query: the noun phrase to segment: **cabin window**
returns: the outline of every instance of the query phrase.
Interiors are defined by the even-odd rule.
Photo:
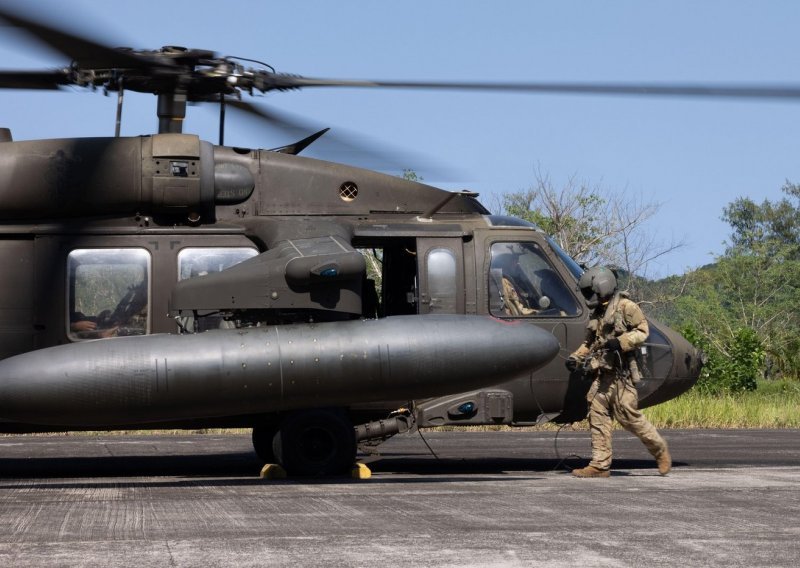
[[[68,320],[67,336],[74,341],[104,338],[116,336],[141,335],[148,333],[150,328],[149,308],[151,256],[145,248],[117,248],[113,249],[78,249],[68,253]]]
[[[217,273],[240,263],[259,254],[258,250],[248,247],[189,247],[181,250],[178,255],[178,280],[184,280],[203,276],[213,273]],[[183,316],[180,320],[181,330],[198,332],[230,327],[234,327],[233,323],[225,320],[218,312],[201,314],[196,318],[192,316]]]
[[[502,317],[563,317],[577,315],[580,311],[577,302],[558,274],[548,262],[547,257],[536,243],[528,242],[501,242],[492,244],[489,276],[490,314]]]
[[[178,279],[183,280],[222,271],[243,261],[258,255],[258,251],[254,248],[244,247],[194,247],[182,249],[178,255]]]
[[[448,248],[435,248],[428,252],[427,259],[428,290],[430,297],[429,313],[457,313],[457,266],[455,254]]]

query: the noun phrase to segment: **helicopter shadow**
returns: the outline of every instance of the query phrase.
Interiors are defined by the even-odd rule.
[[[60,490],[90,487],[94,489],[190,489],[261,486],[276,488],[297,486],[338,485],[381,485],[479,483],[505,483],[542,480],[555,474],[568,476],[573,468],[585,465],[586,460],[571,459],[567,460],[515,458],[488,459],[395,457],[370,461],[368,466],[376,476],[365,481],[343,476],[316,478],[262,479],[258,476],[263,463],[252,453],[231,454],[227,453],[195,456],[153,456],[24,458],[0,458],[0,489],[19,489],[21,480],[33,481],[38,490]],[[654,469],[651,460],[617,460],[611,477],[629,476],[632,470]]]
[[[52,481],[41,485],[42,489],[62,489],[90,485],[95,488],[182,488],[266,485],[272,486],[291,485],[313,485],[365,483],[345,476],[325,478],[294,478],[278,480],[264,480],[259,478],[262,463],[253,452],[196,455],[158,456],[44,457],[40,458],[0,458],[0,488],[19,488],[19,480]],[[366,483],[379,484],[481,482],[495,482],[543,479],[544,474],[560,473],[568,476],[572,469],[584,466],[587,460],[574,458],[560,460],[548,458],[433,458],[429,456],[371,456],[361,460],[377,475]],[[653,470],[652,460],[622,460],[615,460],[612,476],[626,476],[633,470]],[[398,474],[416,477],[394,477],[379,474]]]
[[[127,456],[0,458],[0,480],[17,479],[60,479],[69,478],[92,479],[98,478],[161,477],[182,477],[201,478],[250,476],[259,473],[262,463],[253,452],[192,455]]]
[[[66,489],[90,485],[94,488],[133,488],[137,487],[162,488],[244,486],[257,485],[312,485],[365,483],[347,476],[337,476],[321,478],[307,477],[267,480],[258,477],[264,462],[253,452],[192,455],[64,457],[14,458],[0,458],[0,489],[19,488],[20,480],[40,481],[45,482],[37,486],[43,489]],[[369,484],[400,483],[436,483],[506,481],[520,480],[520,475],[509,476],[509,470],[534,473],[531,467],[509,468],[507,463],[494,463],[488,460],[437,460],[402,457],[370,462],[369,466],[375,473],[419,475],[413,478],[374,477],[369,480]],[[536,479],[542,476],[532,476],[526,479]],[[537,471],[548,471],[544,466]]]

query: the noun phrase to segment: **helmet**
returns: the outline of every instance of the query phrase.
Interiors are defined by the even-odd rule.
[[[589,308],[596,308],[599,304],[600,300],[605,300],[611,297],[617,289],[617,281],[613,272],[609,269],[605,267],[594,267],[586,270],[581,277],[579,281],[579,286]]]

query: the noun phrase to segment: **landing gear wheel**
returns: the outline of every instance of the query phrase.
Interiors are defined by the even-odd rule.
[[[350,471],[355,461],[356,451],[355,435],[351,422],[343,411],[336,409],[316,409],[296,412],[285,419],[273,440],[273,451],[278,463],[292,476],[314,476],[318,477],[343,474]]]
[[[279,424],[277,420],[265,420],[253,426],[252,435],[252,443],[257,456],[265,463],[277,463],[273,449],[273,440],[279,429]]]

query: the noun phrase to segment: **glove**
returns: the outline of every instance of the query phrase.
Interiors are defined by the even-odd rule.
[[[573,372],[577,369],[579,362],[577,358],[571,356],[565,361],[565,365],[569,372]]]
[[[621,351],[621,345],[619,339],[615,337],[611,337],[613,338],[608,339],[605,344],[606,348],[610,351]]]

